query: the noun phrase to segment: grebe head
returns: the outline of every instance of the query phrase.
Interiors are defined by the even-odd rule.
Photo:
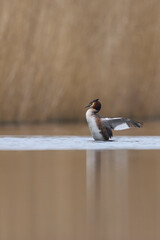
[[[99,99],[96,99],[92,101],[86,106],[84,107],[86,108],[90,108],[95,110],[95,112],[99,112],[101,108],[101,102],[100,104]]]

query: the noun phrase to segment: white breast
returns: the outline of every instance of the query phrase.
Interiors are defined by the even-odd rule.
[[[96,122],[92,109],[89,109],[86,113],[86,118],[90,131],[92,135],[95,140],[102,140],[100,141],[104,140],[104,139],[101,133],[100,134],[100,130],[97,125]]]

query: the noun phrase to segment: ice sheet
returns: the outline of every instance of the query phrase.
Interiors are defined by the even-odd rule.
[[[115,137],[110,141],[104,142],[100,142],[94,141],[91,137],[85,136],[31,136],[0,136],[0,150],[16,150],[20,151],[29,150],[88,150],[86,149],[95,150],[106,150],[129,149],[141,149],[139,150],[148,149],[160,149],[160,136],[119,136]]]

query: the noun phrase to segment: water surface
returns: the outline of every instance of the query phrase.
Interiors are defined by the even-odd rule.
[[[0,239],[9,240],[54,240],[82,240],[139,240],[143,239],[148,240],[152,239],[156,240],[160,240],[160,162],[159,137],[153,135],[158,135],[159,128],[155,131],[155,127],[152,123],[153,133],[151,137],[151,127],[136,133],[137,136],[133,136],[135,132],[125,132],[125,136],[115,136],[113,142],[102,143],[96,143],[88,136],[84,136],[89,134],[88,129],[84,126],[67,127],[65,126],[58,127],[52,126],[33,126],[18,127],[9,126],[1,129],[0,146],[0,168]],[[80,147],[81,150],[69,150],[68,146],[74,145],[77,140],[76,149]],[[103,149],[102,144],[111,144],[112,149]],[[68,143],[66,151],[54,146],[62,146]],[[41,146],[47,146],[47,142],[53,149],[49,151]],[[131,149],[124,148],[125,144],[133,145]],[[134,145],[142,147],[138,150],[134,149]],[[73,141],[68,142],[68,138],[72,138]],[[155,145],[154,149],[147,147]],[[102,148],[96,149],[97,144]],[[120,149],[114,145],[124,147]],[[5,145],[7,147],[9,151],[5,150]],[[131,133],[131,137],[126,135]],[[56,145],[54,141],[59,141]],[[85,145],[89,144],[90,148]],[[61,133],[65,132],[65,136]]]

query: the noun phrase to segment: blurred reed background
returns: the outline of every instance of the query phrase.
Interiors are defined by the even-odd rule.
[[[121,0],[117,1],[109,0],[76,1],[72,0],[11,0],[0,0],[0,118],[0,122],[30,122],[37,121],[41,122],[62,120],[84,120],[84,105],[94,98],[100,98],[103,104],[103,113],[109,116],[117,116],[121,115],[143,119],[160,118],[160,96],[159,92],[160,86],[160,16],[159,12],[160,2],[156,0]]]

